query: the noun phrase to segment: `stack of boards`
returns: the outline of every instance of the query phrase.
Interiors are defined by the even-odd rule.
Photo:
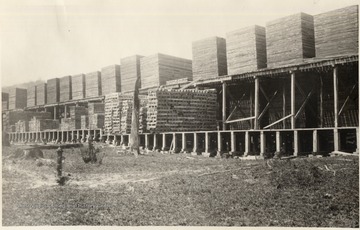
[[[212,37],[204,39],[192,43],[192,55],[193,59],[192,66],[193,76],[193,80],[212,78],[224,75],[227,75],[227,69],[226,46],[226,42],[224,38],[216,37]]]
[[[59,102],[60,92],[60,82],[59,78],[55,78],[53,79],[49,79],[47,82],[47,103],[49,103],[50,104]]]
[[[87,115],[88,111],[84,106],[69,106],[70,114],[70,118],[62,118],[61,120],[60,129],[63,130],[70,130],[81,129],[81,116],[86,115]]]
[[[112,66],[108,66],[101,69],[101,94],[105,95],[108,94],[116,92],[120,92],[121,88],[120,73],[120,66],[118,65],[110,65]]]
[[[267,63],[266,54],[266,41],[265,28],[257,25],[244,28],[234,31],[227,33],[226,38],[227,64],[228,74],[230,75],[239,74],[247,72],[255,71],[262,68],[266,68],[266,61]]]
[[[79,74],[77,75],[73,75],[72,78],[72,99],[81,99],[85,98],[85,75],[83,74]]]
[[[60,102],[68,101],[72,99],[72,80],[71,76],[65,76],[59,79],[61,80],[59,82],[60,86]]]
[[[54,130],[59,129],[59,122],[58,120],[46,119],[39,119],[35,117],[33,117],[29,122],[29,131],[32,132],[36,132],[48,130]]]
[[[141,80],[142,88],[148,88],[155,87],[166,84],[166,81],[179,79],[184,78],[192,79],[192,61],[190,60],[163,54],[156,54],[154,55],[148,56],[141,58],[140,63],[141,61]]]
[[[6,131],[7,130],[13,130],[9,132],[15,132],[15,123],[19,121],[20,120],[25,121],[29,121],[34,117],[36,117],[38,119],[51,119],[51,113],[47,112],[40,112],[24,111],[21,110],[17,111],[7,111],[4,113],[3,114],[3,120],[2,118],[3,123],[2,124]],[[13,126],[13,128],[11,127],[9,126]]]
[[[358,6],[354,5],[320,14],[314,16],[315,41],[316,57],[324,57],[342,55],[354,54],[358,54],[358,36],[359,31],[358,16]]]
[[[2,92],[2,110],[8,110],[9,100],[9,94],[7,93]]]
[[[87,73],[85,79],[86,77],[86,82],[85,87],[86,91],[85,93],[86,97],[97,97],[101,95],[102,95],[101,88],[101,73],[98,71],[94,71],[96,72]]]
[[[135,84],[136,79],[140,77],[140,61],[143,56],[137,55],[132,56],[126,57],[121,59],[121,90],[118,92],[132,91],[134,90]]]
[[[90,103],[88,106],[88,128],[91,129],[95,129],[102,128],[104,127],[105,111],[105,104],[103,103]]]
[[[32,85],[27,88],[27,107],[35,106],[36,104],[36,86]]]
[[[45,83],[40,83],[36,85],[36,105],[45,105],[47,102],[47,84]]]
[[[147,124],[147,129],[153,132],[168,132],[176,130],[177,131],[189,131],[212,130],[216,129],[217,123],[216,124],[217,104],[216,100],[217,98],[216,90],[169,90],[159,89],[154,91],[149,91],[148,99]]]
[[[11,88],[9,91],[9,105],[8,105],[10,110],[17,109],[21,109],[27,106],[27,91],[26,89],[16,88]]]
[[[303,13],[297,14],[274,20],[266,24],[266,38],[267,60],[267,67],[270,68],[293,64],[302,63],[304,58],[311,58],[315,56],[314,22],[313,16]]]

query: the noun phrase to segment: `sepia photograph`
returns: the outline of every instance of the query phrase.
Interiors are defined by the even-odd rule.
[[[359,0],[298,0],[294,1],[272,0],[0,0],[0,59],[2,128],[1,167],[2,227],[28,228],[36,226],[44,229],[56,227],[107,228],[111,227],[152,229],[207,228],[215,229],[278,228],[359,228],[359,39]]]

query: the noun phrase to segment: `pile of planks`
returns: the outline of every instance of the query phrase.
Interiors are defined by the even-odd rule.
[[[36,86],[34,85],[27,87],[27,107],[29,107],[37,105],[36,88]]]
[[[147,104],[148,100],[147,97],[141,97],[140,100],[139,118],[139,133],[146,133],[147,129]]]
[[[320,14],[314,16],[315,37],[315,41],[316,57],[324,57],[342,55],[354,54],[358,54],[358,38],[359,34],[358,13],[358,5],[354,5],[339,9],[338,9]]]
[[[192,66],[193,76],[193,80],[202,79],[212,78],[224,75],[227,75],[227,67],[226,46],[226,42],[224,38],[216,37],[211,37],[209,38],[203,39],[192,43],[192,53],[193,61]]]
[[[141,61],[141,80],[142,88],[148,88],[155,87],[166,84],[166,81],[178,79],[185,78],[192,80],[192,61],[187,59],[172,56],[158,53],[153,55],[148,56],[141,58],[140,63]]]
[[[62,130],[70,130],[81,129],[81,117],[88,114],[88,109],[83,106],[69,106],[70,113],[70,117],[68,118],[63,118],[61,119],[60,128]]]
[[[8,110],[9,100],[9,94],[7,93],[2,92],[2,110]]]
[[[28,132],[29,130],[29,121],[19,120],[19,121],[15,123],[15,132]]]
[[[59,122],[58,120],[46,119],[39,119],[35,117],[33,117],[29,122],[29,131],[32,132],[36,132],[48,130],[52,130],[59,129]]]
[[[9,91],[9,105],[8,105],[10,110],[17,109],[21,109],[27,106],[27,91],[26,89],[18,88],[11,88]]]
[[[59,83],[60,91],[60,102],[68,101],[72,99],[72,80],[71,76],[65,76],[61,78],[60,79]]]
[[[254,25],[230,32],[226,34],[227,67],[229,75],[238,74],[248,72],[255,71],[262,68],[266,68],[266,61],[267,63],[266,54],[266,39],[265,28],[257,25]]]
[[[59,78],[55,78],[53,79],[49,79],[47,82],[47,103],[49,103],[50,104],[59,102],[60,96],[60,80]]]
[[[147,111],[147,129],[153,132],[185,131],[212,130],[216,129],[217,123],[216,125],[217,103],[216,101],[217,97],[216,90],[171,90],[157,89],[159,90],[149,91]]]
[[[313,16],[303,13],[297,14],[274,20],[266,24],[266,38],[267,60],[267,67],[270,68],[293,64],[302,63],[304,58],[311,58],[315,56],[314,24]]]
[[[7,111],[2,114],[2,126],[4,127],[8,127],[12,125],[15,125],[16,122],[20,120],[28,121],[33,117],[35,117],[39,119],[50,119],[52,118],[51,113],[47,112],[35,112],[19,110],[17,111]]]
[[[94,71],[96,72],[87,73],[86,75],[85,94],[87,98],[92,97],[97,97],[101,95],[102,95],[101,88],[101,73],[98,71]]]
[[[101,69],[101,94],[104,95],[111,93],[118,92],[120,92],[121,88],[120,69],[120,65],[111,65]]]
[[[45,105],[47,102],[47,83],[40,83],[36,85],[36,105]]]
[[[85,98],[85,83],[86,85],[85,79],[85,75],[83,74],[79,74],[77,75],[73,75],[72,78],[72,99],[81,99]]]
[[[129,91],[133,91],[136,79],[140,77],[140,61],[143,56],[138,55],[134,55],[132,56],[126,57],[121,59],[121,92]]]

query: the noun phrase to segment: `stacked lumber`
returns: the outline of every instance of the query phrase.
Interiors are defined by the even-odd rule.
[[[185,78],[192,80],[192,61],[190,60],[163,54],[157,54],[152,55],[144,57],[140,60],[141,66],[141,80],[142,88],[148,88],[155,87],[166,84],[166,81],[178,79]]]
[[[3,114],[3,126],[5,126],[14,125],[17,121],[21,120],[28,121],[32,118],[35,117],[39,119],[50,119],[52,118],[51,113],[47,112],[36,112],[19,110],[17,111],[7,111],[4,113]]]
[[[55,78],[53,79],[49,79],[47,82],[47,103],[49,103],[50,104],[59,102],[60,92],[60,82],[59,78]]]
[[[113,94],[109,94],[105,95],[105,114],[104,129],[105,133],[110,134],[114,134],[120,132],[120,103],[119,103],[122,98],[123,95],[120,93],[111,93]]]
[[[98,71],[94,71],[96,72],[87,73],[85,76],[86,80],[85,89],[85,94],[87,98],[92,97],[102,96],[101,87],[101,73]]]
[[[212,37],[204,39],[192,43],[192,53],[193,61],[192,66],[193,76],[193,80],[211,78],[220,76],[227,75],[227,69],[226,46],[226,42],[224,38],[216,37]]]
[[[159,90],[149,91],[147,111],[147,129],[153,132],[184,131],[212,130],[216,129],[217,100],[217,95],[215,90],[171,90],[157,89]]]
[[[82,115],[81,118],[81,129],[88,129],[89,127],[89,117],[86,115]]]
[[[73,75],[72,78],[72,99],[81,99],[85,98],[85,86],[86,84],[85,79],[85,75],[83,74],[79,74],[77,75]]]
[[[88,119],[88,123],[89,129],[97,129],[101,128],[101,130],[104,126],[104,121],[105,115],[103,114],[89,114]]]
[[[313,16],[303,13],[297,14],[274,20],[266,24],[266,38],[267,60],[267,67],[271,68],[281,66],[292,64],[297,64],[302,62],[304,58],[310,58],[315,56],[314,24]]]
[[[121,92],[129,91],[133,91],[134,89],[136,79],[140,77],[140,61],[143,56],[138,55],[135,55],[127,57],[121,59]]]
[[[342,55],[354,54],[358,54],[358,38],[359,34],[358,13],[358,5],[354,5],[339,9],[338,9],[320,14],[314,16],[315,43],[316,55],[318,57],[324,57]]]
[[[18,88],[11,88],[9,91],[9,104],[8,106],[10,110],[17,109],[21,109],[27,106],[27,91],[26,89]]]
[[[238,74],[248,72],[255,71],[262,68],[266,68],[266,39],[265,28],[257,25],[252,26],[233,31],[226,34],[227,67],[229,75]]]
[[[36,86],[32,85],[27,88],[27,107],[29,107],[37,105],[36,94]]]
[[[120,73],[120,65],[111,65],[101,69],[101,90],[103,95],[110,94],[108,93],[120,92],[121,88]]]
[[[144,97],[140,99],[139,119],[139,133],[146,133],[147,129],[147,102],[148,102],[147,98]]]
[[[132,132],[131,131],[132,115],[133,103],[132,99],[130,100],[122,100],[121,103],[120,123],[120,133],[124,133],[123,134]]]
[[[69,111],[70,117],[68,118],[63,118],[61,119],[60,128],[62,130],[71,130],[80,129],[81,127],[82,122],[81,117],[88,114],[88,109],[83,106],[69,106]]]
[[[9,94],[7,93],[2,92],[2,110],[8,110],[9,100]]]
[[[59,81],[60,87],[60,102],[68,101],[72,99],[72,80],[71,76],[65,76],[61,78],[60,79],[60,83]]]
[[[36,85],[36,105],[45,105],[47,102],[47,83],[40,83]]]
[[[105,112],[105,104],[103,103],[89,103],[88,106],[88,111],[89,115],[98,114],[104,114]]]
[[[15,132],[28,132],[29,130],[29,121],[19,120],[19,121],[15,123]]]
[[[46,119],[39,119],[35,117],[33,117],[29,122],[29,131],[32,132],[36,132],[48,130],[52,130],[59,129],[59,122],[58,120]]]

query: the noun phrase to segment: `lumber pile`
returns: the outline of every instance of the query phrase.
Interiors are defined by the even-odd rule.
[[[47,103],[49,103],[50,104],[59,102],[60,96],[60,82],[59,78],[55,78],[53,79],[49,79],[47,82]]]
[[[29,131],[32,132],[36,132],[48,130],[52,130],[59,129],[59,122],[58,120],[46,119],[39,119],[35,117],[33,117],[29,122]]]
[[[98,71],[94,71],[96,72],[87,73],[85,76],[86,80],[85,89],[85,94],[87,98],[92,97],[96,97],[102,95],[101,88],[101,73]]]
[[[61,119],[60,128],[62,130],[71,130],[80,129],[81,127],[81,117],[88,114],[88,109],[83,106],[69,106],[69,111],[70,117],[68,118],[63,118]]]
[[[17,110],[15,111],[7,111],[2,114],[2,126],[5,127],[9,127],[12,125],[16,125],[14,124],[20,120],[27,121],[28,121],[34,117],[35,117],[39,119],[50,119],[52,118],[51,113],[47,112],[35,112],[29,111]]]
[[[86,115],[82,115],[81,118],[81,129],[89,129],[89,117]]]
[[[105,104],[103,103],[89,103],[88,106],[88,111],[89,115],[96,114],[104,114],[105,110]]]
[[[146,133],[147,129],[147,101],[148,103],[147,97],[142,97],[140,100],[139,118],[139,133]]]
[[[216,37],[212,37],[204,39],[192,43],[192,53],[193,61],[192,65],[193,77],[193,81],[201,78],[204,79],[216,77],[224,75],[227,75],[227,67],[226,46],[226,42],[224,38]]]
[[[45,105],[47,102],[47,83],[40,83],[36,85],[36,105]]]
[[[104,95],[111,93],[118,92],[120,92],[121,88],[120,69],[120,65],[111,65],[101,69],[101,94]]]
[[[72,78],[72,99],[81,99],[85,98],[85,83],[86,85],[85,79],[85,75],[83,74],[79,74],[77,75],[73,75]]]
[[[29,130],[29,121],[19,120],[19,121],[15,123],[15,132],[28,132]]]
[[[133,91],[134,89],[136,79],[140,77],[140,61],[143,56],[138,55],[135,55],[127,57],[121,59],[121,92],[129,91]]]
[[[304,58],[311,58],[315,56],[314,24],[313,16],[303,13],[297,14],[274,20],[266,24],[266,38],[267,60],[267,67],[270,68],[292,64],[297,64],[302,62]]]
[[[359,34],[358,13],[358,5],[354,5],[339,9],[338,9],[320,14],[314,16],[315,41],[316,57],[324,57],[342,55],[354,54],[358,54],[358,38]]]
[[[171,90],[157,89],[159,90],[149,91],[147,111],[147,129],[153,132],[184,131],[212,130],[216,129],[217,102],[216,101],[217,95],[215,90]]]
[[[11,88],[9,91],[9,108],[10,110],[17,109],[21,109],[27,106],[27,91],[26,89],[18,88]]]
[[[59,82],[60,86],[60,102],[68,101],[72,99],[72,80],[71,76],[65,76],[59,79],[61,80]]]
[[[266,61],[267,63],[266,54],[266,39],[265,28],[257,25],[252,26],[233,31],[226,34],[226,42],[227,62],[228,74],[230,75],[239,74],[247,72],[255,71],[262,68],[266,68]]]
[[[104,126],[105,115],[103,114],[89,114],[88,119],[88,123],[89,129],[100,129],[101,127],[101,130]]]
[[[37,105],[36,96],[36,86],[32,85],[27,88],[27,107],[29,107]]]
[[[9,100],[9,94],[7,93],[2,92],[2,110],[8,110]]]
[[[141,80],[142,88],[146,87],[147,88],[155,87],[166,84],[166,81],[178,79],[183,78],[187,78],[192,80],[192,61],[190,60],[172,56],[158,53],[156,54],[144,57],[140,60],[141,64]]]

